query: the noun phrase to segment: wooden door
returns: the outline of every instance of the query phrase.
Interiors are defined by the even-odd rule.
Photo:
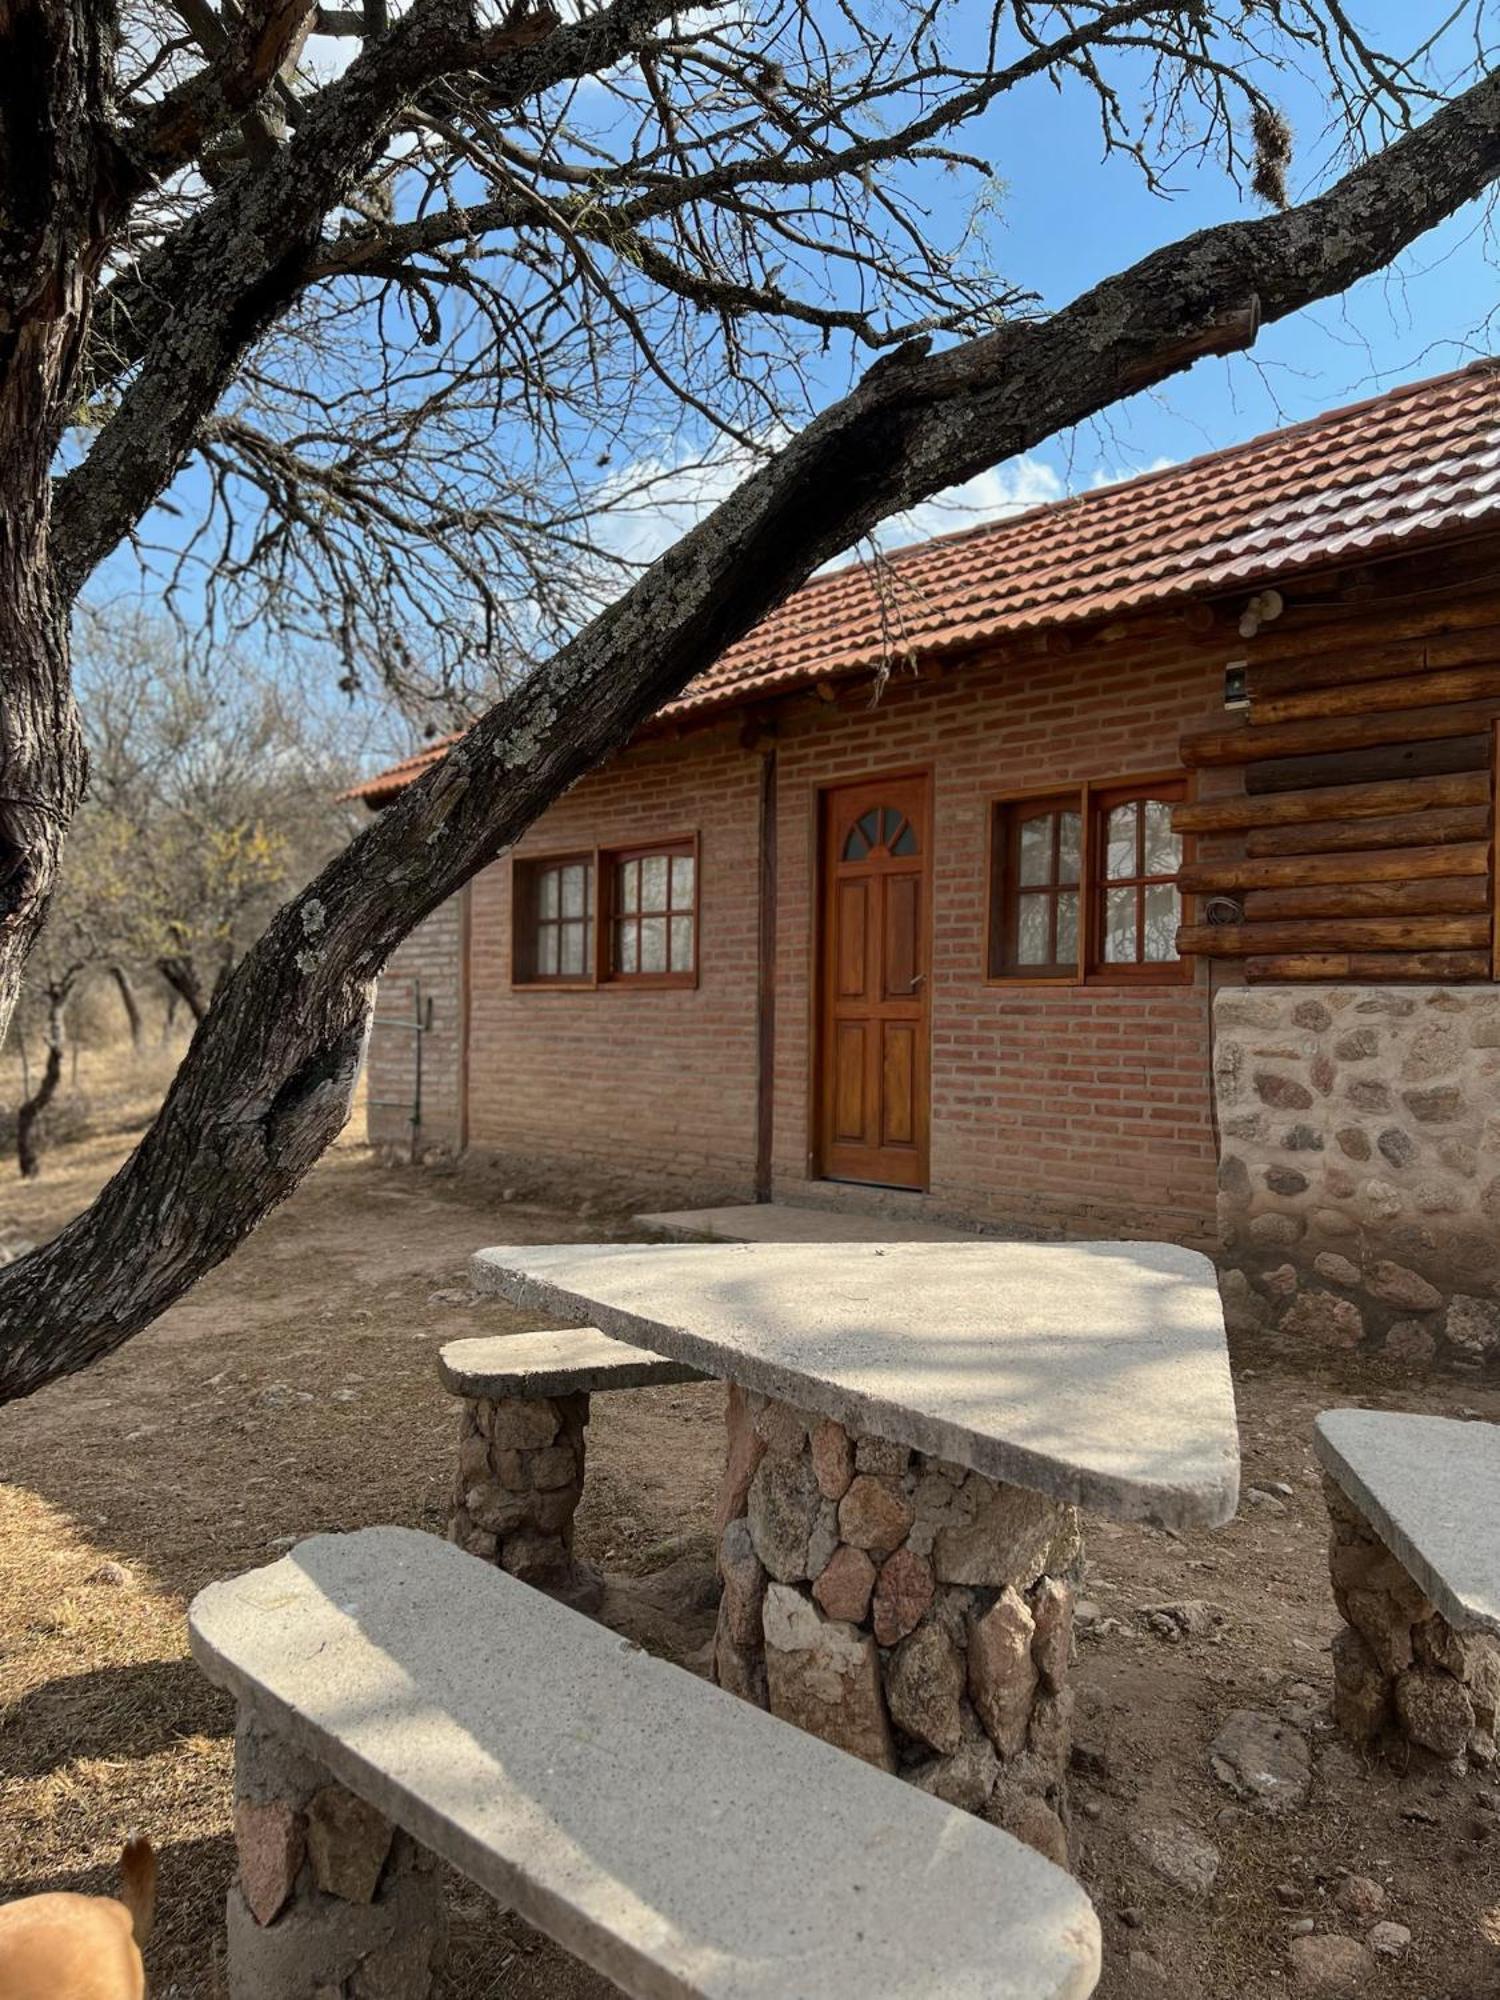
[[[927,1185],[929,1108],[929,1007],[928,952],[930,860],[928,781],[924,775],[908,775],[840,787],[823,793],[820,848],[822,876],[818,1075],[818,1171],[828,1178],[908,1188]]]

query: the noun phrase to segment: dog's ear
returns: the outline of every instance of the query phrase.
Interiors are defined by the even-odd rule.
[[[133,1934],[138,1947],[144,1947],[150,1935],[155,1906],[157,1879],[157,1862],[151,1843],[145,1837],[134,1837],[127,1843],[122,1853],[119,1869],[120,1899],[130,1914]]]

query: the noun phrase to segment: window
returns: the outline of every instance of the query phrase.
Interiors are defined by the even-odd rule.
[[[512,869],[512,979],[515,986],[591,987],[606,983],[660,986],[694,985],[697,977],[698,857],[696,838],[652,842],[633,848],[515,859]]]
[[[605,976],[611,980],[681,984],[692,982],[696,976],[697,912],[697,860],[694,842],[683,841],[617,851],[602,858],[608,889],[608,944]]]
[[[1105,968],[1120,971],[1144,971],[1178,963],[1175,939],[1181,919],[1181,898],[1175,882],[1181,863],[1181,838],[1172,832],[1170,799],[1121,789],[1097,795],[1094,804],[1097,831],[1094,847],[1100,858],[1095,955]]]
[[[997,803],[992,813],[989,975],[994,979],[1115,980],[1171,980],[1191,975],[1176,953],[1176,934],[1183,917],[1176,877],[1182,862],[1182,843],[1171,827],[1171,806],[1187,795],[1183,779],[1145,779]]]
[[[516,861],[513,874],[514,908],[513,976],[516,984],[592,984],[595,977],[595,860],[592,854]]]

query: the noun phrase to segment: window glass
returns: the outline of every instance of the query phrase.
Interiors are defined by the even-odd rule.
[[[575,857],[564,860],[516,861],[513,878],[515,935],[514,948],[515,977],[519,983],[592,980],[594,967],[593,860]]]
[[[1138,810],[1135,801],[1115,808],[1107,816],[1107,854],[1106,871],[1108,879],[1115,880],[1131,877],[1136,874]]]
[[[690,849],[664,847],[656,851],[615,858],[612,864],[613,895],[608,976],[619,979],[664,979],[691,980],[696,968],[696,858]]]

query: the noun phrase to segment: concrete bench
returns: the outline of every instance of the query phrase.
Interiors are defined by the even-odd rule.
[[[603,1595],[603,1578],[573,1555],[573,1520],[582,1495],[591,1394],[704,1379],[696,1368],[613,1339],[592,1327],[460,1340],[441,1347],[438,1372],[446,1389],[462,1399],[458,1472],[448,1536],[462,1548],[583,1610],[597,1610]]]
[[[1346,1625],[1334,1641],[1335,1717],[1344,1735],[1362,1748],[1398,1743],[1455,1764],[1495,1762],[1500,1688],[1500,1541],[1494,1526],[1500,1506],[1500,1426],[1421,1415],[1350,1409],[1326,1412],[1316,1421],[1315,1444],[1331,1518],[1330,1565],[1334,1596]]]
[[[302,2000],[353,1992],[425,2000],[441,1953],[442,1906],[433,1857],[446,1861],[625,1991],[652,2000],[1082,2000],[1099,1976],[1099,1924],[1079,1884],[1009,1836],[700,1681],[438,1540],[401,1528],[377,1528],[308,1540],[274,1565],[202,1590],[189,1613],[193,1653],[205,1672],[239,1701],[235,1817],[239,1870],[228,1903],[230,1993],[238,2000]]]

